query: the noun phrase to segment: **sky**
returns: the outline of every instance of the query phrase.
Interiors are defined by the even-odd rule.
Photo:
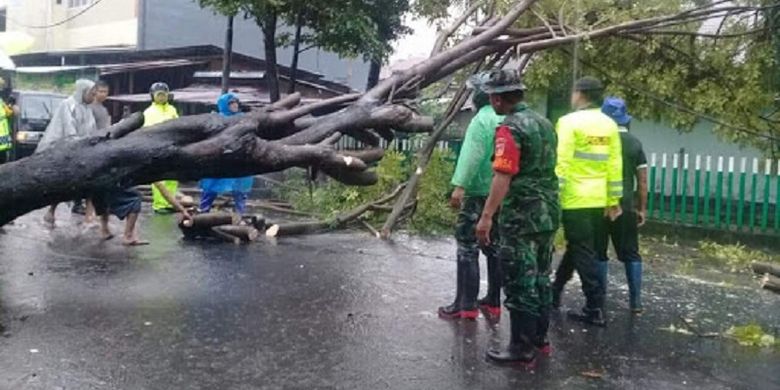
[[[432,48],[436,38],[436,27],[430,25],[423,19],[412,18],[409,22],[408,26],[414,30],[414,33],[406,36],[400,40],[395,42],[394,46],[395,52],[390,58],[390,63],[412,57],[423,57],[427,58]]]

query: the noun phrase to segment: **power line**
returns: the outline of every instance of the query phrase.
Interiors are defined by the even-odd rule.
[[[2,11],[0,13],[5,14],[7,19],[12,21],[20,27],[30,29],[47,29],[59,26],[69,22],[73,20],[82,15],[102,2],[104,0],[95,0],[93,2],[80,11],[73,15],[67,18],[52,24],[46,25],[26,25],[19,22],[13,19],[7,17],[7,10]]]

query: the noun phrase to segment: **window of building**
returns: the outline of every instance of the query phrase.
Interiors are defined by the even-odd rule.
[[[67,4],[69,9],[70,8],[77,8],[86,6],[92,3],[92,0],[68,0]]]

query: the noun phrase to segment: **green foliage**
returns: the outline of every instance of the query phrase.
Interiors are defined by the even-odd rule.
[[[316,185],[311,194],[304,190],[308,185],[302,171],[286,180],[288,187],[280,191],[279,196],[289,201],[296,209],[326,216],[331,216],[363,204],[374,201],[388,194],[408,178],[409,168],[412,162],[401,152],[388,151],[375,170],[380,180],[375,186],[361,187],[347,186],[332,180]],[[434,153],[422,180],[418,193],[418,202],[415,214],[409,225],[412,231],[422,234],[432,234],[449,233],[454,223],[455,213],[448,207],[449,181],[454,169],[454,162],[450,153],[438,150]],[[377,213],[369,212],[366,216],[372,223],[381,224],[387,216],[386,212]]]
[[[736,340],[741,345],[747,346],[768,347],[778,346],[777,338],[765,332],[760,325],[754,324],[749,324],[744,326],[732,326],[726,333],[727,336]]]
[[[747,270],[751,262],[757,261],[768,262],[773,262],[778,260],[773,256],[758,250],[751,250],[744,245],[739,243],[733,245],[727,244],[720,244],[710,241],[703,241],[699,243],[699,252],[709,260],[728,267],[733,271]]]
[[[774,138],[780,116],[774,109],[774,99],[778,92],[776,59],[780,54],[780,41],[768,30],[744,36],[715,39],[704,37],[672,35],[637,35],[630,37],[599,38],[580,42],[578,52],[580,74],[594,75],[605,81],[608,93],[623,97],[628,101],[632,115],[640,119],[660,121],[681,131],[690,131],[699,121],[715,119],[715,131],[722,139],[744,145],[751,145],[771,155],[780,150],[780,142],[766,140]],[[565,0],[537,2],[541,13],[556,20],[562,18],[569,25],[581,30],[603,27],[627,21],[670,14],[692,7],[692,3],[667,0],[630,1],[596,0],[579,1],[577,7],[563,7]],[[526,81],[531,89],[554,90],[566,95],[572,79],[573,45],[538,53],[528,70]],[[721,28],[721,34],[737,34],[765,27],[769,22],[765,16],[754,18],[730,18]],[[692,33],[716,33],[719,19],[712,19],[703,27],[704,21],[669,27],[664,29]],[[526,14],[519,23],[526,26],[539,25],[538,20]],[[733,1],[735,4],[764,5],[762,0]]]
[[[431,156],[431,160],[423,174],[417,198],[418,202],[416,211],[410,225],[412,231],[425,234],[434,234],[451,233],[455,220],[455,213],[449,206],[448,201],[451,189],[449,182],[454,172],[454,158],[450,152],[436,149]]]
[[[222,14],[229,15],[243,14],[254,19],[261,26],[273,16],[284,21],[290,26],[295,26],[300,22],[304,30],[300,43],[303,47],[318,47],[338,54],[345,57],[356,57],[361,55],[367,60],[371,58],[386,59],[393,50],[390,42],[411,31],[403,25],[403,17],[409,9],[409,0],[378,0],[369,2],[354,0],[294,0],[290,1],[272,0],[198,0],[201,7],[209,7]],[[284,47],[292,45],[295,41],[291,33],[283,33],[274,38],[278,45]]]
[[[387,153],[377,166],[376,171],[379,180],[376,185],[365,187],[359,187],[349,186],[330,180],[322,184],[316,184],[311,193],[300,190],[309,187],[304,174],[300,174],[291,177],[286,181],[290,187],[281,191],[280,196],[293,204],[296,209],[317,214],[334,215],[368,202],[374,201],[396,188],[401,182],[406,171],[406,157],[401,153],[391,151]]]

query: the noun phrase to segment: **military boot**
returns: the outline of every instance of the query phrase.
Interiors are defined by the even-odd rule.
[[[625,262],[625,270],[629,292],[629,303],[631,312],[635,314],[639,314],[643,312],[641,301],[642,268],[642,263],[637,261],[638,262]]]
[[[531,365],[535,362],[536,350],[533,341],[537,333],[538,317],[525,312],[521,312],[512,310],[510,314],[511,335],[509,344],[505,349],[499,350],[490,349],[487,353],[487,357],[492,360],[498,363],[518,363],[526,365]]]

